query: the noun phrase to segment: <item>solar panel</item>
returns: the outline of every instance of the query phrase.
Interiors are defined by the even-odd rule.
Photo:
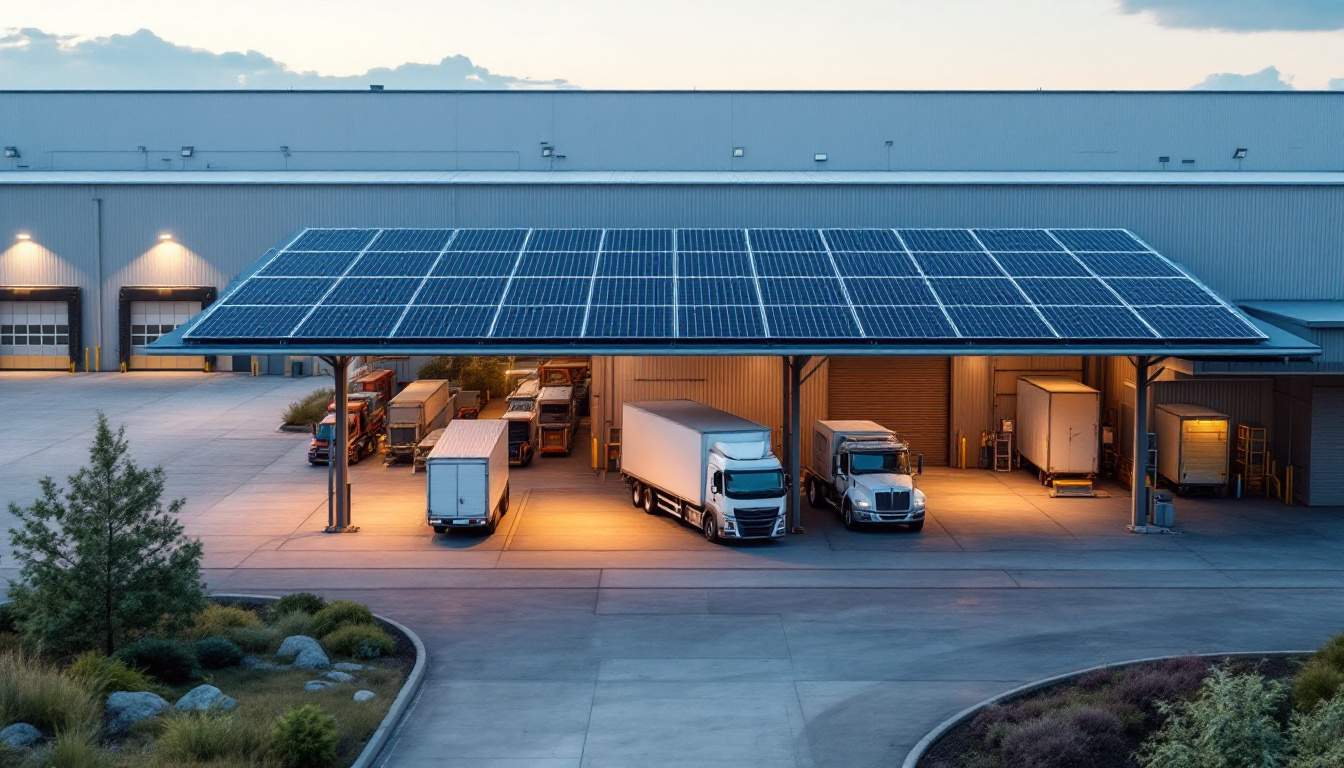
[[[1082,252],[1075,256],[1102,277],[1143,277],[1180,276],[1180,272],[1168,262],[1156,254],[1146,253],[1096,253]]]
[[[673,312],[672,307],[662,306],[595,306],[590,309],[585,332],[585,337],[608,338],[666,338],[672,336]]]
[[[354,264],[348,274],[367,276],[423,276],[428,274],[438,257],[438,253],[416,252],[410,253],[367,251]]]
[[[1040,310],[1062,338],[1078,340],[1097,339],[1151,339],[1154,335],[1135,315],[1130,309],[1113,306],[1045,306]]]
[[[999,252],[994,254],[994,258],[1006,273],[1014,277],[1031,276],[1054,277],[1064,277],[1073,276],[1084,277],[1090,274],[1087,268],[1070,254],[1064,253]]]
[[[592,305],[669,305],[673,303],[673,280],[669,278],[637,278],[599,278],[592,283],[593,287],[591,301]]]
[[[839,280],[834,278],[809,279],[803,278],[763,278],[759,280],[763,302],[768,305],[815,305],[848,306]]]
[[[746,252],[746,245],[744,231],[739,229],[678,229],[677,234],[677,251],[682,252]]]
[[[871,278],[847,280],[845,284],[854,305],[937,305],[938,301],[922,278]]]
[[[336,281],[330,278],[253,278],[243,283],[225,299],[224,303],[236,305],[308,305],[317,303]]]
[[[307,231],[285,249],[291,251],[361,251],[373,240],[377,230],[372,229],[313,229]]]
[[[978,242],[965,230],[943,229],[899,229],[897,231],[909,250],[914,251],[982,251]]]
[[[461,253],[445,253],[431,272],[435,276],[460,276],[464,277],[481,276],[506,276],[511,273],[518,258],[517,253],[499,252],[465,252]]]
[[[345,251],[331,252],[313,251],[315,252],[282,252],[256,274],[266,276],[340,276],[358,256],[358,252]]]
[[[319,306],[299,326],[292,335],[298,338],[384,338],[391,332],[403,312],[403,308],[396,306]]]
[[[523,253],[518,263],[517,274],[527,276],[587,277],[592,275],[597,259],[597,253],[580,253],[558,252],[532,253]]]
[[[975,229],[974,233],[989,251],[1061,251],[1065,250],[1044,230],[1021,229]]]
[[[1135,311],[1157,330],[1163,338],[1187,340],[1216,339],[1254,339],[1264,337],[1260,332],[1225,308],[1220,307],[1138,307]]]
[[[348,277],[339,281],[323,302],[324,305],[404,305],[408,303],[421,283],[420,278],[352,278]]]
[[[677,281],[677,293],[678,303],[684,305],[754,305],[758,303],[755,281],[749,278],[682,278]]]
[[[829,256],[825,253],[814,253],[754,252],[757,273],[762,276],[833,276],[834,272]]]
[[[901,243],[893,231],[888,229],[826,229],[822,233],[830,251],[877,252],[891,252],[903,250]]]
[[[1112,293],[1102,281],[1092,278],[1020,278],[1015,281],[1033,302],[1039,305],[1118,305],[1124,303]]]
[[[251,339],[286,336],[307,314],[309,308],[300,306],[216,306],[192,331],[192,337],[204,339]]]
[[[670,253],[660,253],[656,252],[644,253],[612,252],[603,250],[598,267],[598,275],[607,277],[622,276],[673,276],[674,255]]]
[[[439,252],[452,236],[454,230],[448,229],[392,229],[381,232],[369,246],[370,250],[407,251],[426,251]]]
[[[540,305],[583,305],[587,303],[590,280],[580,278],[514,278],[509,285],[505,300],[506,304],[513,306]]]
[[[767,306],[765,310],[769,332],[772,338],[807,339],[826,339],[859,338],[861,334],[848,308],[796,306]]]
[[[494,307],[484,306],[415,306],[408,309],[393,337],[399,339],[481,339],[487,335],[496,311]]]
[[[517,339],[577,338],[581,335],[586,307],[580,306],[529,306],[525,307],[505,306],[500,309],[490,338]]]
[[[947,306],[947,312],[963,337],[977,339],[1046,339],[1053,338],[1053,334],[1032,308],[1026,307],[1015,307]]]
[[[511,251],[515,253],[521,249],[526,238],[527,229],[461,229],[446,249],[451,252],[464,251]]]
[[[1007,278],[931,278],[929,282],[935,293],[944,305],[975,305],[986,306],[1023,305],[1029,303]]]
[[[722,276],[740,276],[752,274],[752,262],[746,253],[703,252],[705,253],[677,253],[677,274],[683,276],[705,277]]]
[[[933,306],[860,306],[855,309],[869,339],[950,339],[956,337],[956,333],[939,307]]]
[[[753,229],[748,231],[748,240],[753,251],[757,253],[768,252],[820,252],[826,250],[825,246],[817,232],[813,230],[797,229]]]
[[[629,251],[636,252],[669,251],[673,250],[673,239],[672,230],[664,229],[613,229],[607,231],[606,238],[603,242],[603,249],[607,251]]]
[[[694,306],[680,307],[677,311],[679,336],[685,338],[712,339],[753,339],[766,337],[760,309],[755,305],[750,306]]]
[[[919,272],[915,265],[904,252],[880,252],[858,253],[836,252],[832,254],[841,276],[917,276]]]
[[[1169,305],[1188,306],[1211,305],[1218,303],[1217,299],[1191,280],[1183,278],[1108,278],[1106,282],[1128,302],[1135,305]]]
[[[569,252],[596,251],[602,239],[602,230],[594,229],[535,229],[527,243],[527,251],[532,252]]]
[[[415,305],[497,305],[503,295],[507,279],[497,278],[427,278],[420,291],[415,297]]]
[[[1069,251],[1111,251],[1115,252],[1130,251],[1144,251],[1149,250],[1124,230],[1114,229],[1098,230],[1076,229],[1058,229],[1050,231]]]
[[[913,255],[915,260],[927,276],[951,277],[1002,276],[1002,272],[991,257],[983,253],[960,253],[920,252]]]

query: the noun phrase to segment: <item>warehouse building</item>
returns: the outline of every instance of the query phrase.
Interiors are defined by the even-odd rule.
[[[1153,402],[1194,402],[1266,430],[1273,457],[1295,471],[1294,496],[1303,504],[1344,505],[1344,475],[1334,470],[1344,445],[1344,319],[1344,93],[557,93],[371,92],[12,92],[0,94],[0,367],[108,370],[175,367],[307,376],[322,369],[312,355],[153,356],[146,347],[210,305],[240,272],[306,227],[739,228],[1124,228],[1248,314],[1287,353],[1277,358],[1165,358],[1151,390]],[[1111,426],[1121,475],[1133,450],[1136,368],[1125,354],[1023,354],[969,347],[958,354],[816,355],[803,373],[802,424],[819,417],[876,419],[899,431],[931,464],[981,465],[981,437],[1015,415],[1015,380],[1026,373],[1065,374],[1103,390],[1103,422]],[[695,397],[784,430],[780,355],[683,355],[671,348],[656,355],[596,355],[593,361],[594,433],[603,440],[619,427],[619,402],[654,397]]]

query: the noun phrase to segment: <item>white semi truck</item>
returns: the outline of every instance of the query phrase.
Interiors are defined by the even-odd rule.
[[[510,464],[514,466],[527,466],[531,461],[538,445],[538,397],[540,389],[539,382],[533,378],[524,380],[507,398],[506,410],[501,418],[507,423]]]
[[[487,528],[492,532],[509,507],[509,472],[507,431],[503,420],[489,419],[485,420],[454,420],[448,424],[438,442],[426,459],[427,477],[427,521],[436,533],[443,533],[451,528]]]
[[[624,403],[622,413],[621,473],[629,485],[632,503],[650,514],[667,513],[701,530],[707,540],[776,538],[785,534],[786,483],[782,466],[771,451],[770,428],[687,399]]]
[[[909,448],[890,430],[872,421],[858,420],[821,420],[815,423],[810,466],[804,471],[806,492],[810,504],[815,508],[827,503],[837,509],[845,526],[851,528],[863,523],[903,525],[914,531],[921,531],[925,523],[926,495],[915,486],[914,478],[923,471],[923,455],[918,455],[913,468]]]

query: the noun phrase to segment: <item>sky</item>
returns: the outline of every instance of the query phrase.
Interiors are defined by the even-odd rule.
[[[0,88],[362,88],[374,82],[393,88],[790,89],[1344,89],[1344,0],[773,0],[383,0],[0,0]]]

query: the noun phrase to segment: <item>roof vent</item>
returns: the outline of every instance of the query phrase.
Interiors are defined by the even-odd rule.
[[[384,91],[384,86],[381,84],[370,84],[368,89],[372,92],[380,92]]]

